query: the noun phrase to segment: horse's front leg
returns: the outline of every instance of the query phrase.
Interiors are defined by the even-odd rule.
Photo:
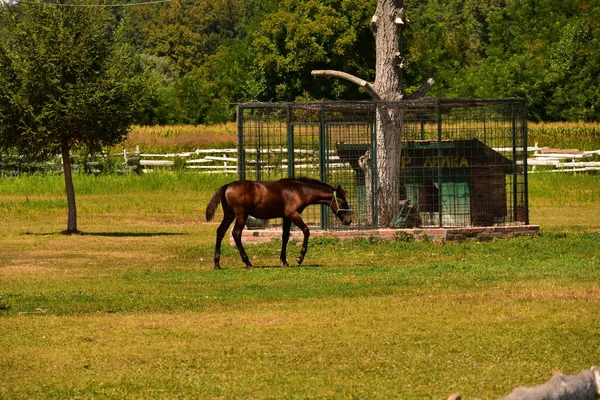
[[[289,265],[287,261],[286,252],[287,245],[289,240],[291,226],[291,222],[288,218],[283,218],[283,222],[282,226],[283,230],[282,235],[282,246],[281,250],[280,259],[283,265],[283,267],[289,267]]]
[[[297,261],[298,265],[302,264],[302,263],[307,252],[308,241],[310,234],[309,228],[308,227],[301,218],[299,213],[295,213],[290,219],[296,226],[302,230],[304,236],[303,239],[303,243],[300,251],[300,255],[298,256]]]
[[[241,237],[243,229],[244,228],[247,216],[237,215],[235,221],[234,227],[232,230],[232,234],[233,238],[242,260],[245,264],[247,268],[252,268],[252,264],[250,262],[248,257],[242,244]]]

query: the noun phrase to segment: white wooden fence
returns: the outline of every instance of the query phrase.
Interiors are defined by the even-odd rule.
[[[590,161],[590,159],[600,160],[600,150],[588,151],[582,151],[575,149],[557,149],[545,147],[539,148],[537,142],[534,147],[528,150],[534,153],[527,158],[527,163],[530,168],[530,173],[547,172],[575,172],[600,171],[600,161]]]
[[[600,161],[590,161],[590,159],[600,159],[600,150],[588,151],[582,151],[575,149],[556,149],[545,147],[540,147],[536,144],[527,148],[529,156],[527,160],[529,171],[533,173],[546,172],[577,172],[600,171]],[[186,169],[197,169],[203,172],[224,172],[237,173],[237,149],[213,150],[198,150],[192,152],[173,154],[145,154],[133,153],[140,157],[140,164],[144,172],[150,172],[152,168],[158,166],[169,167],[174,165],[173,159],[178,157],[186,161]],[[313,168],[319,159],[311,158],[315,151],[295,149],[295,153],[305,157],[296,159],[295,169]],[[333,166],[342,166],[343,164],[337,155],[331,153],[328,158],[329,162],[334,162]],[[283,159],[279,166],[264,165],[264,168],[287,168],[287,160]],[[287,153],[287,148],[278,148],[268,150],[273,153]],[[513,148],[493,148],[500,152],[512,152]]]
[[[194,170],[207,173],[237,173],[237,149],[198,149],[192,152],[162,154],[140,153],[139,151],[131,153],[124,152],[125,162],[129,164],[139,165],[144,173],[156,171],[158,169],[166,167],[172,168],[178,165],[182,168]],[[131,159],[135,161],[132,163],[128,162]]]
[[[149,173],[161,170],[183,169],[206,173],[237,173],[237,149],[199,149],[189,152],[161,154],[141,153],[137,147],[135,151],[129,151],[125,149],[122,153],[104,155],[104,161],[110,158],[115,172],[122,173],[138,172]],[[527,162],[530,173],[549,172],[583,172],[600,170],[600,157],[600,150],[588,151],[581,151],[574,149],[556,149],[540,147],[536,144],[526,149],[529,155]],[[298,170],[314,168],[318,161],[314,150],[294,149],[295,153],[301,157],[296,158],[294,168]],[[0,157],[0,174],[20,174],[19,167],[25,165],[19,163],[20,156]],[[60,157],[56,161],[39,164],[42,168],[60,173],[62,165]],[[86,163],[86,168],[93,173],[101,172],[103,161],[91,161]],[[333,151],[329,156],[330,166],[343,166],[344,164]],[[287,169],[287,160],[283,159],[278,165],[262,165],[267,169],[280,168]],[[287,148],[276,148],[268,150],[272,153],[287,153]],[[513,148],[494,148],[497,152],[506,153],[512,152]],[[83,166],[76,162],[78,157],[74,155],[73,169],[77,170]],[[245,151],[250,153],[251,149]]]

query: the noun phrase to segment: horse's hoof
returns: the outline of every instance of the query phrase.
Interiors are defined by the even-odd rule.
[[[303,257],[298,257],[297,260],[297,264],[300,265],[301,265],[303,261]]]
[[[281,265],[283,266],[281,267],[288,268],[291,266],[286,262],[285,262]]]
[[[214,270],[222,270],[222,269],[219,265],[215,265],[214,268]]]
[[[251,264],[247,264],[245,267],[245,269],[249,270],[254,268],[253,267]]]

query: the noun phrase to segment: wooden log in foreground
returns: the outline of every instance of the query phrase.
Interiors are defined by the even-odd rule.
[[[559,372],[554,375],[550,380],[541,385],[533,387],[520,387],[515,389],[508,395],[498,400],[596,400],[600,399],[600,367],[592,367],[590,370],[586,370],[576,375],[566,376]],[[457,400],[461,399],[460,394],[452,394],[447,400]]]

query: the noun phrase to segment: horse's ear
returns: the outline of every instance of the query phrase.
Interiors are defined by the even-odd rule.
[[[335,188],[335,191],[339,193],[342,193],[343,192],[343,188],[342,190],[341,185],[338,184]]]

